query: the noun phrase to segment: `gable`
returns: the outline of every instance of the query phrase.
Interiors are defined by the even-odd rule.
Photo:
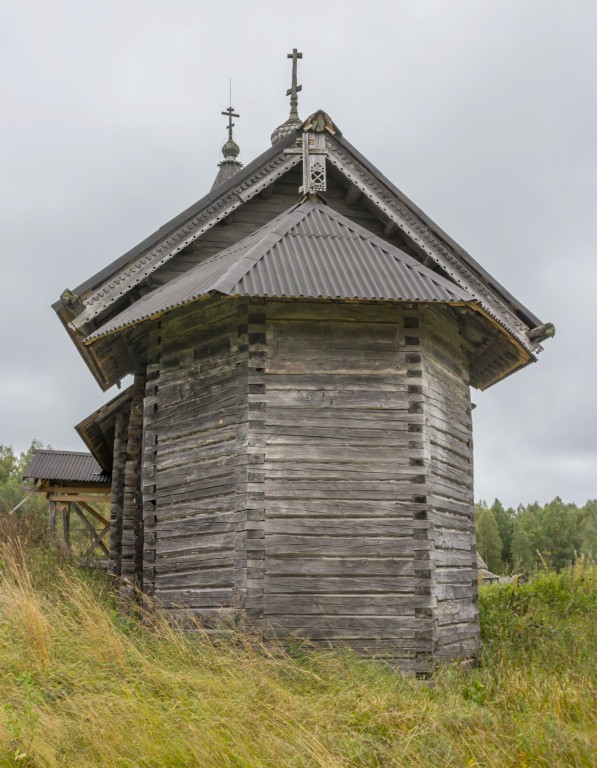
[[[475,302],[475,297],[422,265],[412,257],[361,227],[323,203],[304,200],[239,242],[214,254],[136,302],[87,338],[84,343],[90,344],[97,339],[211,295],[307,299],[373,300],[411,302],[427,302],[457,305]]]
[[[247,236],[297,201],[301,177],[301,156],[294,148],[303,135],[301,128],[281,141],[204,198],[160,229],[145,241],[77,288],[71,301],[57,302],[54,307],[101,386],[109,386],[81,341],[151,291],[166,284],[210,256]],[[331,207],[385,240],[400,248],[462,289],[475,295],[486,313],[507,330],[533,360],[539,348],[538,339],[530,339],[527,333],[541,322],[515,299],[345,140],[335,127],[324,134],[328,163],[328,183],[325,195]]]

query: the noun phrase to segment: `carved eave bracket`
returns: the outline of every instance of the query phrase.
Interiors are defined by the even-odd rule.
[[[555,336],[556,330],[554,324],[550,323],[546,323],[530,330],[527,335],[530,341],[535,344],[540,344],[546,340]]]
[[[78,295],[69,289],[67,288],[61,293],[60,298],[61,302],[71,318],[75,317],[84,311],[84,304]]]

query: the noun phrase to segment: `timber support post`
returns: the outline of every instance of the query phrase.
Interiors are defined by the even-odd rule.
[[[62,522],[62,544],[65,551],[70,558],[71,555],[70,528],[70,503],[61,504]]]
[[[127,432],[129,416],[129,409],[127,408],[117,414],[115,422],[114,454],[112,473],[112,484],[110,500],[110,533],[109,556],[109,572],[112,577],[117,578],[121,576],[122,547],[123,533],[123,515],[125,472],[127,453]]]

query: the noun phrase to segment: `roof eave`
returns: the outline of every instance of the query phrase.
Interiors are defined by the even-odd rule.
[[[268,162],[294,143],[301,132],[298,129],[264,152],[218,187],[213,189],[208,193],[124,254],[75,288],[73,292],[81,299],[112,277],[122,268],[129,264],[131,260],[140,256],[145,252],[173,234],[190,219],[203,211],[240,185],[247,181],[259,167]],[[51,306],[57,311],[64,306],[60,298]]]
[[[497,293],[513,311],[520,313],[525,317],[524,321],[530,329],[543,325],[543,322],[511,294],[461,246],[452,238],[399,189],[372,163],[364,156],[349,142],[345,138],[339,130],[333,138],[373,175],[389,189],[399,200],[404,205],[425,223],[427,227],[466,263],[489,288]]]
[[[110,401],[102,406],[82,420],[74,427],[82,440],[96,460],[104,470],[111,472],[112,468],[112,463],[107,461],[105,452],[97,449],[98,447],[91,437],[90,430],[95,425],[103,436],[106,430],[106,423],[116,419],[116,415],[132,396],[132,386],[130,386]],[[106,444],[109,453],[113,457],[113,447]]]
[[[60,301],[60,307],[55,304],[51,306],[53,308],[74,344],[75,347],[89,369],[102,391],[109,389],[112,385],[104,375],[99,364],[92,351],[89,347],[85,345],[84,340],[80,335],[72,330],[69,325],[69,320],[63,314],[65,310]]]

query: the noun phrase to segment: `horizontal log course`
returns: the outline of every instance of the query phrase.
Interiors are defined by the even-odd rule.
[[[476,573],[473,563],[472,477],[470,399],[458,322],[444,311],[365,303],[360,305],[238,299],[206,301],[163,318],[152,371],[152,389],[145,401],[146,464],[143,475],[146,524],[146,577],[152,593],[173,618],[182,616],[187,608],[209,624],[228,614],[247,617],[267,633],[308,638],[312,643],[346,642],[360,651],[403,660],[405,669],[422,673],[435,645],[451,649],[474,641],[476,621]]]

